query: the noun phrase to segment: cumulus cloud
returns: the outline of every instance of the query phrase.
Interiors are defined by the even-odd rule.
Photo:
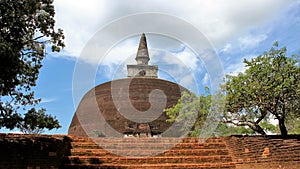
[[[138,42],[135,37],[134,39],[127,39],[124,41],[118,44],[109,50],[107,54],[103,59],[100,64],[109,65],[113,64],[114,63],[121,63],[126,62],[126,64],[133,64],[134,60],[132,58],[136,56],[135,55],[138,49]],[[131,59],[127,59],[130,58],[131,58]]]
[[[167,72],[172,76],[177,77],[181,74],[189,73],[195,71],[201,71],[202,68],[200,60],[194,52],[190,48],[186,47],[179,42],[178,41],[166,38],[155,38],[156,35],[149,34],[147,35],[148,47],[150,58],[149,64],[155,65],[159,65],[159,70]],[[112,47],[107,52],[104,56],[100,56],[102,49],[101,45],[97,43],[93,43],[87,46],[81,56],[79,60],[99,67],[100,72],[105,73],[106,78],[119,78],[126,77],[127,73],[127,64],[136,64],[135,58],[137,53],[140,36],[133,36],[131,37],[119,42]],[[176,50],[179,45],[181,50],[171,52],[163,47],[159,48],[151,48],[156,46],[156,40],[161,40],[166,41],[172,46],[176,46]],[[161,41],[158,43],[162,43]]]
[[[238,75],[240,73],[245,71],[246,69],[245,64],[241,62],[236,62],[238,63],[234,63],[228,66],[225,70],[226,74],[234,76]]]
[[[230,63],[230,64],[226,66],[225,70],[224,70],[226,74],[234,76],[238,75],[238,73],[244,72],[246,69],[245,64],[243,62],[244,58],[248,60],[250,60],[250,59],[255,57],[258,55],[248,55],[246,56],[236,60],[236,62],[232,63]]]
[[[191,75],[188,75],[184,77],[182,77],[178,83],[179,84],[183,86],[191,91],[195,93],[199,93],[198,92],[199,87],[196,82],[196,78],[192,75],[194,74],[189,74]]]
[[[64,51],[66,55],[74,57],[78,57],[81,51],[86,43],[99,28],[99,21],[103,20],[106,15],[106,1],[91,0],[87,1],[71,0],[58,0],[54,2],[56,13],[55,17],[56,22],[56,26],[63,29],[66,39],[66,44],[67,46]]]
[[[240,47],[243,48],[250,48],[258,45],[263,41],[267,39],[267,35],[265,34],[260,34],[258,35],[247,35],[239,38],[238,40],[240,43]]]
[[[193,71],[197,69],[198,66],[197,66],[199,62],[199,60],[192,51],[186,48],[182,51],[177,53],[174,53],[175,57],[176,57],[184,63],[184,64],[189,66]]]
[[[192,0],[187,3],[185,0],[167,0],[163,1],[155,0],[146,0],[142,2],[138,0],[127,1],[109,0],[91,0],[87,1],[71,0],[64,0],[62,1],[55,1],[57,26],[64,29],[66,36],[66,42],[67,46],[65,49],[66,54],[78,57],[83,47],[92,36],[101,28],[105,25],[114,20],[127,15],[146,12],[156,12],[168,14],[181,18],[192,24],[211,40],[213,44],[217,46],[222,45],[230,38],[234,37],[238,37],[240,33],[266,20],[270,20],[285,6],[287,6],[292,0],[280,0],[276,1],[270,0],[246,0],[242,1],[228,0],[213,0],[209,1],[201,0]],[[271,4],[273,8],[269,8]]]
[[[148,63],[151,65],[159,65],[159,78],[166,79],[180,84],[191,90],[196,91],[194,72],[202,72],[204,68],[198,57],[188,47],[184,47],[179,51],[171,52],[167,50],[154,48],[149,47],[150,62]],[[98,74],[100,74],[108,80],[117,79],[127,77],[127,65],[136,64],[135,58],[138,47],[137,45],[140,37],[134,37],[122,41],[109,50],[109,52],[99,62],[99,58],[93,57],[89,57],[93,59],[93,63],[98,64]],[[153,41],[149,41],[149,46],[152,46]],[[93,52],[95,56],[97,53],[97,49]]]
[[[225,52],[223,53],[230,51],[232,48],[232,44],[229,43],[225,44],[226,45],[222,48],[221,48],[220,52]]]
[[[142,2],[139,0],[124,1],[116,0],[91,0],[87,1],[71,0],[55,1],[57,27],[63,28],[66,36],[66,47],[63,54],[76,58],[88,64],[83,67],[89,69],[100,63],[102,72],[105,72],[106,78],[115,78],[126,77],[126,65],[135,63],[134,59],[138,46],[139,37],[141,32],[145,31],[147,35],[151,58],[150,64],[159,64],[160,72],[160,76],[164,76],[168,79],[186,84],[192,82],[191,75],[196,69],[198,74],[202,69],[206,69],[209,76],[211,85],[218,86],[222,75],[223,69],[218,58],[213,48],[207,48],[206,44],[200,40],[207,40],[219,51],[228,52],[235,47],[228,42],[236,38],[244,47],[264,41],[268,36],[264,34],[256,35],[247,35],[248,31],[267,21],[272,20],[278,13],[292,2],[292,0],[245,0],[241,1],[229,0],[192,0],[188,1],[182,0],[145,0]],[[171,23],[176,21],[155,17],[139,18],[136,20],[127,20],[126,25],[119,24],[114,30],[105,30],[95,38],[95,34],[105,29],[107,25],[115,24],[115,20],[136,14],[150,13],[148,12],[154,12],[176,17],[190,24],[190,29],[194,28],[200,32],[204,37],[201,37],[189,31],[185,30],[179,25],[170,27]],[[244,71],[241,60],[234,59],[235,60],[225,67],[225,73]],[[156,32],[147,31],[149,25],[161,29],[161,35]],[[130,32],[122,39],[118,39],[120,33],[126,31]],[[82,73],[85,78],[91,76],[93,80],[95,75],[88,72]],[[176,37],[176,34],[168,34],[168,31],[176,31],[181,38]],[[182,39],[188,39],[194,46],[190,46]],[[192,52],[196,47],[196,44],[200,50],[195,51],[197,56]],[[201,75],[204,77],[203,82],[207,81],[208,76]],[[98,55],[105,53],[104,58]],[[169,23],[169,28],[164,25]]]
[[[202,83],[205,87],[206,86],[209,84],[209,78],[210,80],[209,75],[208,73],[205,73],[203,80],[202,78]]]

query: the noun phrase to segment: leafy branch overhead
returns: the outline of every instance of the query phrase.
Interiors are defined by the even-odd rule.
[[[27,110],[28,108],[28,113],[34,113],[41,116],[41,112],[45,112],[45,109],[37,110],[29,108],[27,106],[34,106],[42,100],[36,99],[32,90],[32,87],[36,86],[36,81],[38,77],[39,71],[42,66],[42,61],[46,55],[46,49],[49,46],[53,52],[58,52],[65,46],[63,41],[64,37],[62,29],[55,29],[55,22],[54,18],[55,12],[52,0],[17,0],[4,0],[0,2],[0,60],[0,92],[1,96],[0,101],[0,128],[3,127],[10,129],[17,127],[21,127],[20,123],[23,123],[27,114],[21,115],[20,108]],[[60,127],[58,121],[53,118],[52,122],[55,127],[56,128]],[[52,129],[48,126],[41,126],[45,128]],[[45,118],[51,116],[45,116]]]

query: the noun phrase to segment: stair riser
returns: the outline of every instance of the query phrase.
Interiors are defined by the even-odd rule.
[[[173,139],[146,139],[148,140],[140,139],[128,139],[124,138],[120,139],[121,138],[115,139],[90,139],[86,138],[88,139],[79,139],[73,140],[73,143],[106,143],[123,143],[134,143],[132,142],[139,143],[175,143],[173,144],[180,143],[218,143],[222,143],[224,142],[220,139],[215,139],[211,140],[211,139],[204,140],[196,139],[191,140]]]
[[[140,159],[136,158],[117,158],[113,157],[109,158],[71,158],[70,160],[71,164],[99,164],[103,163],[118,164],[151,164],[170,163],[192,163],[214,163],[231,162],[231,158],[227,156],[223,156],[225,157],[204,157],[198,158],[200,157],[186,158],[162,158],[164,157],[158,158],[144,158]]]
[[[80,151],[72,152],[72,155],[77,156],[104,156],[111,155],[115,154],[120,155],[124,154],[125,155],[127,154],[133,156],[150,156],[151,154],[155,155],[159,152],[155,151],[149,151],[151,150],[146,151],[142,151],[122,150],[124,151],[117,150],[109,152],[105,150],[87,151],[81,151],[83,150]],[[182,151],[178,150],[176,151],[167,151],[160,154],[158,155],[161,156],[182,156],[187,155],[200,156],[210,156],[223,155],[227,155],[229,154],[227,150],[216,150],[218,151],[212,150],[197,150],[199,151],[193,150],[188,150]]]
[[[155,165],[151,166],[141,165],[110,165],[112,164],[106,165],[102,164],[96,165],[74,165],[67,165],[66,168],[71,169],[101,169],[105,168],[116,169],[129,169],[127,168],[134,169],[188,169],[186,168],[191,169],[189,168],[196,169],[194,168],[201,169],[236,169],[235,164],[229,164],[225,163],[223,164],[196,164],[192,165],[188,164],[176,165],[178,164],[170,165]]]
[[[223,144],[176,144],[178,145],[170,144],[148,144],[150,145],[144,144],[109,144],[105,145],[89,144],[72,144],[72,148],[93,149],[103,148],[104,149],[119,149],[117,150],[124,149],[137,149],[144,150],[151,149],[149,150],[156,149],[168,150],[172,148],[173,149],[225,149],[227,145]]]
[[[176,138],[99,138],[95,139],[83,138],[76,139],[71,143],[72,149],[67,161],[69,161],[66,168],[110,168],[130,168],[151,169],[164,168],[162,169],[171,168],[204,168],[208,169],[221,168],[226,168],[231,169],[235,168],[235,163],[233,163],[225,143],[222,139],[204,139],[190,138],[186,139]]]

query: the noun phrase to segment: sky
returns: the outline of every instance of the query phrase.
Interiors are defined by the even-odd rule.
[[[245,70],[243,60],[255,57],[270,49],[273,43],[278,40],[280,47],[287,46],[288,55],[300,53],[300,0],[212,0],[208,1],[200,0],[166,0],[162,1],[156,0],[88,0],[84,1],[78,0],[54,0],[56,15],[56,28],[64,29],[66,47],[59,53],[53,53],[49,50],[45,59],[35,89],[36,97],[41,97],[42,101],[39,106],[46,108],[47,112],[57,117],[63,128],[45,132],[51,134],[66,134],[77,106],[84,94],[93,87],[108,81],[126,77],[126,64],[136,64],[134,59],[138,46],[140,35],[145,32],[147,39],[150,57],[150,64],[159,65],[159,78],[176,82],[196,93],[201,94],[205,86],[215,89],[226,73],[234,75]],[[1,128],[0,132],[9,132]]]

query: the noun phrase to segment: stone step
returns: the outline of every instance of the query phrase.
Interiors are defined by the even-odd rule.
[[[147,143],[180,143],[178,142],[185,143],[219,143],[224,141],[220,138],[209,138],[205,139],[195,138],[154,138],[140,138],[136,137],[122,138],[109,138],[105,137],[101,138],[100,137],[96,138],[89,138],[77,137],[73,137],[73,142],[83,142],[102,143],[112,143],[110,142],[117,143],[126,143],[126,142],[130,143],[134,142]]]
[[[89,165],[83,164],[69,164],[65,166],[65,168],[72,169],[101,169],[106,168],[123,169],[127,168],[125,169],[181,169],[185,168],[194,169],[235,169],[235,163],[231,162],[225,162],[227,163],[207,164],[192,164],[188,163],[170,164],[142,164],[138,165],[134,164],[110,164],[106,163],[98,164],[87,164]]]
[[[247,162],[258,163],[262,163],[274,161],[278,162],[293,161],[300,161],[299,158],[300,160],[300,154],[295,155],[291,155],[287,154],[283,155],[279,154],[281,155],[266,156],[268,157],[257,156],[253,155],[245,157],[243,161]]]
[[[108,151],[104,149],[71,149],[71,154],[75,156],[100,156],[115,155],[113,154],[120,155],[127,155],[125,154],[132,156],[150,156],[154,155],[165,156],[177,156],[190,155],[195,156],[193,155],[202,156],[225,155],[229,154],[227,149],[183,149],[167,150],[164,152],[159,152],[156,150],[144,150],[146,151],[128,149],[126,150],[114,150]]]
[[[115,164],[167,164],[172,163],[177,164],[181,163],[198,164],[206,164],[204,163],[213,164],[231,162],[232,162],[232,158],[230,156],[226,155],[217,155],[215,156],[169,156],[149,157],[145,158],[141,157],[125,157],[107,156],[103,157],[95,156],[69,156],[68,159],[71,165],[72,164],[100,164],[104,163]]]
[[[68,156],[66,160],[66,168],[76,168],[80,169],[87,168],[144,168],[171,168],[223,168],[234,169],[236,164],[234,163],[225,143],[222,139],[218,138],[203,139],[193,138],[184,139],[180,138],[97,138],[93,139],[89,138],[73,138],[71,153],[71,156]]]
[[[153,149],[164,149],[164,150],[173,148],[174,149],[222,149],[226,148],[226,147],[225,143],[176,143],[178,144],[170,143],[141,143],[137,142],[133,143],[101,143],[97,144],[95,143],[91,143],[79,142],[81,143],[72,142],[71,145],[73,149],[77,148],[90,149],[96,149],[100,148],[109,149],[138,149],[142,150]]]
[[[275,169],[299,169],[300,163],[299,161],[292,161],[276,162],[272,161],[274,162],[258,163],[251,163],[247,162],[246,164],[236,164],[236,168],[243,169]]]

